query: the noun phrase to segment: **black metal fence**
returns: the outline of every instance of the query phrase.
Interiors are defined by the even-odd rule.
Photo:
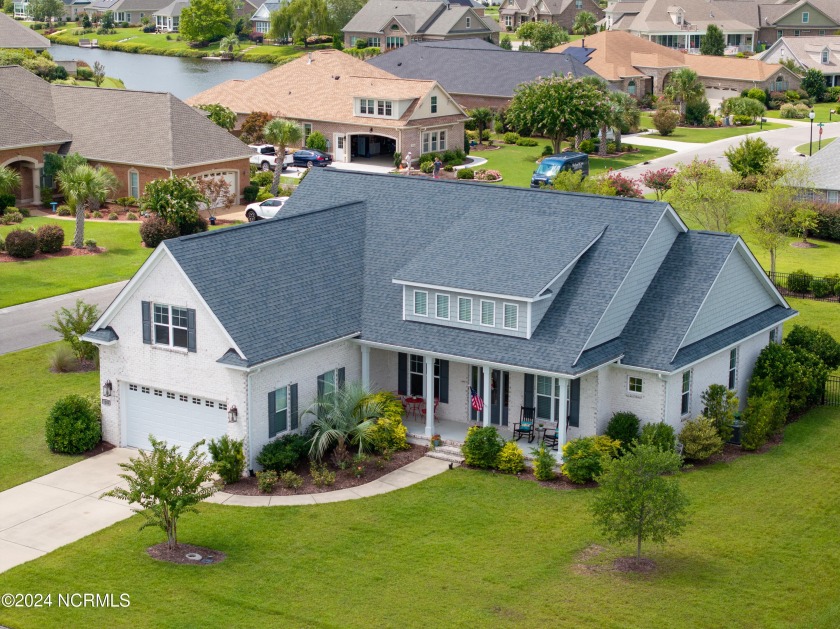
[[[786,296],[832,302],[840,302],[840,278],[834,277],[819,277],[806,273],[768,273],[769,277],[779,291]]]
[[[840,376],[836,376],[830,375],[827,380],[823,394],[822,404],[830,406],[840,406]]]

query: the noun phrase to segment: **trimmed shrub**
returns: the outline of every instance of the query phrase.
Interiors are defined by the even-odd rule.
[[[138,216],[134,213],[132,212],[128,212],[126,218],[127,220],[132,221],[136,221],[138,220]]]
[[[525,468],[524,459],[524,454],[515,441],[509,441],[503,447],[499,453],[496,464],[496,468],[502,472],[512,474],[518,474]]]
[[[702,415],[712,420],[722,440],[726,442],[732,438],[733,432],[733,423],[735,419],[735,414],[738,410],[739,402],[734,392],[719,384],[711,384],[701,395],[701,402],[704,408]]]
[[[399,399],[393,394],[387,391],[382,391],[368,397],[371,402],[382,407],[382,416],[377,420],[368,437],[374,450],[380,453],[387,451],[406,450],[410,448],[407,439],[407,427],[402,423],[403,407]]]
[[[243,189],[243,195],[245,203],[251,203],[255,201],[260,188],[254,184],[250,184]]]
[[[108,220],[115,221],[119,219],[119,217],[117,213],[115,212],[111,212],[108,216]]]
[[[708,101],[705,97],[699,100],[686,103],[686,122],[693,125],[703,125],[706,117],[710,114],[710,106]]]
[[[71,216],[73,213],[70,207],[66,205],[61,205],[57,207],[57,215],[60,216]]]
[[[589,139],[588,140],[584,140],[579,143],[578,150],[588,154],[592,154],[595,150],[595,144],[593,140]]]
[[[330,486],[334,484],[336,479],[336,475],[335,472],[330,471],[326,464],[322,464],[320,465],[314,462],[311,462],[310,467],[310,474],[313,479],[313,483],[318,487]]]
[[[674,451],[676,443],[676,434],[673,427],[663,422],[646,423],[642,428],[639,440],[640,444],[651,445],[662,451]]]
[[[306,143],[306,147],[310,149],[318,150],[323,152],[327,152],[327,141],[324,135],[320,132],[314,130],[309,136]]]
[[[482,181],[496,181],[500,180],[502,176],[500,172],[496,170],[479,169],[474,172],[474,179]]]
[[[97,210],[92,213],[92,218],[97,219],[101,219],[103,216],[101,211]]]
[[[264,493],[269,493],[273,491],[274,487],[278,481],[278,474],[273,470],[267,470],[263,471],[258,471],[256,474],[258,486],[259,490]]]
[[[766,103],[766,95],[764,90],[759,88],[752,88],[746,91],[746,97],[754,99],[759,101],[763,104]]]
[[[504,134],[504,144],[516,144],[520,138],[520,134],[513,132],[508,132]]]
[[[814,297],[819,299],[824,298],[833,294],[833,287],[827,282],[822,279],[815,279],[809,284],[809,289],[814,295]]]
[[[15,229],[7,234],[5,241],[5,247],[6,251],[10,256],[18,258],[30,258],[34,256],[37,249],[38,243],[36,234],[30,231],[21,229]]]
[[[54,253],[60,251],[64,244],[65,235],[64,231],[59,225],[48,225],[40,226],[36,233],[37,243],[38,249],[43,253]]]
[[[680,115],[678,111],[668,108],[661,108],[656,110],[652,116],[654,126],[661,136],[668,136],[675,130],[680,120]]]
[[[802,118],[805,117],[799,113],[796,109],[794,105],[789,103],[785,103],[780,106],[780,117],[783,119],[795,119]]]
[[[638,438],[640,427],[640,421],[637,415],[631,412],[618,412],[613,415],[608,424],[606,433],[611,439],[619,441],[621,450],[625,452],[632,442]]]
[[[794,325],[784,340],[784,344],[792,348],[802,348],[818,356],[828,368],[833,370],[840,367],[840,342],[836,341],[832,335],[824,330],[798,325]]]
[[[464,179],[471,180],[475,178],[475,172],[470,168],[464,168],[457,171],[457,176],[456,174],[457,179]]]
[[[468,430],[465,441],[461,448],[467,465],[488,469],[495,467],[500,453],[505,443],[494,426],[483,427],[471,426]]]
[[[219,475],[226,484],[237,482],[242,476],[244,472],[246,464],[244,453],[243,440],[232,439],[228,435],[224,435],[218,441],[211,439],[208,445],[208,450],[214,462],[214,468]]]
[[[774,388],[768,380],[762,383],[756,382],[754,389],[761,391],[750,396],[742,416],[743,425],[741,439],[741,445],[744,450],[755,450],[762,446],[773,433],[781,429],[785,422],[788,410],[788,396],[786,391]]]
[[[7,208],[4,213],[5,214],[0,215],[0,224],[7,225],[18,224],[22,222],[24,218],[22,213],[16,208]]]
[[[96,240],[92,239],[85,239],[84,241],[84,245],[88,250],[93,251],[97,249],[97,244]]]
[[[524,137],[520,137],[520,139],[516,141],[516,145],[526,147],[533,147],[538,145],[538,141],[532,138]]]
[[[258,186],[258,188],[269,186],[273,183],[274,173],[271,171],[259,171],[250,178],[252,184]]]
[[[606,462],[618,455],[621,443],[605,435],[578,438],[570,441],[563,446],[563,459],[562,472],[574,483],[585,483],[593,480],[601,473]]]
[[[548,481],[554,479],[556,476],[554,469],[557,462],[552,453],[545,445],[544,440],[538,448],[533,448],[531,451],[534,458],[533,468],[535,478],[540,481]]]
[[[420,169],[422,173],[428,174],[432,173],[434,167],[433,162],[431,162],[425,161],[427,162],[422,162],[420,165]]]
[[[94,448],[101,440],[101,432],[100,411],[98,403],[88,398],[72,394],[58,400],[53,406],[46,421],[45,434],[47,445],[52,452],[71,454],[80,454]]]
[[[762,350],[756,361],[749,389],[749,396],[761,393],[755,389],[754,381],[768,379],[776,389],[787,390],[789,396],[790,410],[796,412],[803,410],[811,403],[818,402],[823,390],[828,371],[821,359],[803,347],[792,347],[786,344],[771,343]]]
[[[257,463],[264,468],[273,470],[278,473],[294,469],[305,459],[309,451],[310,441],[307,437],[297,434],[287,434],[280,438],[270,442],[263,447],[257,458]]]
[[[164,240],[177,237],[180,235],[178,227],[168,223],[163,219],[157,216],[153,216],[144,220],[139,229],[140,235],[143,242],[147,248],[155,248]]]
[[[805,293],[809,292],[810,286],[814,276],[802,269],[798,269],[788,275],[788,290],[795,293]]]
[[[702,416],[685,422],[680,435],[680,441],[684,447],[683,454],[686,459],[696,461],[702,461],[722,451],[724,443],[720,436],[711,419]]]
[[[303,484],[303,478],[299,475],[292,471],[286,471],[280,476],[280,480],[286,488],[291,489],[295,491],[300,488]]]

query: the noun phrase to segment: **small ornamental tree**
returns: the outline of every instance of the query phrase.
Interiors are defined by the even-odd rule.
[[[198,109],[208,112],[208,118],[217,125],[229,131],[234,128],[236,120],[236,115],[231,109],[219,104],[197,105]]]
[[[478,131],[478,143],[482,145],[482,138],[485,129],[489,128],[492,123],[494,114],[492,110],[486,107],[480,107],[466,111],[476,126]]]
[[[616,196],[631,198],[643,198],[643,193],[636,180],[632,178],[629,178],[618,172],[608,174],[608,179],[616,191]]]
[[[724,56],[725,42],[723,31],[716,24],[710,24],[707,28],[705,35],[701,37],[700,44],[700,55]]]
[[[166,533],[168,549],[177,548],[177,524],[180,517],[187,512],[198,513],[196,505],[214,494],[218,490],[212,481],[215,468],[198,449],[205,443],[203,439],[192,446],[185,456],[180,454],[178,446],[167,446],[166,442],[157,440],[152,434],[148,436],[153,451],[140,451],[139,456],[119,465],[126,473],[118,475],[128,484],[128,488],[116,488],[104,493],[101,497],[114,497],[140,506],[132,509],[145,519],[140,531],[149,526],[157,526]]]
[[[94,304],[87,304],[83,300],[78,299],[73,310],[63,307],[54,313],[53,319],[54,323],[48,327],[61,335],[64,341],[69,344],[78,361],[91,360],[96,356],[97,350],[96,346],[89,342],[81,340],[81,336],[89,330],[99,317],[98,307]]]
[[[523,40],[528,41],[533,49],[537,51],[544,51],[569,41],[569,36],[566,30],[553,23],[537,21],[539,22],[527,22],[520,27],[517,32],[518,37]]]
[[[678,472],[681,464],[680,457],[673,451],[663,451],[651,445],[638,445],[622,457],[608,462],[603,473],[597,478],[600,488],[590,508],[596,522],[610,541],[621,542],[631,539],[636,539],[636,558],[640,560],[643,540],[661,544],[669,538],[679,535],[688,522],[687,513],[688,500],[674,477],[667,476]]]
[[[713,422],[722,440],[726,442],[731,439],[733,432],[733,424],[739,405],[739,401],[734,392],[719,384],[711,384],[701,395],[701,402],[704,408],[703,415]]]
[[[743,177],[764,174],[774,165],[778,157],[778,148],[769,146],[765,140],[759,137],[752,138],[748,136],[741,141],[738,145],[729,147],[724,152],[731,169]]]
[[[805,73],[801,81],[801,87],[809,96],[817,101],[822,100],[826,90],[826,79],[824,74],[817,68],[809,68]]]
[[[669,194],[669,201],[680,214],[688,217],[705,229],[714,231],[729,232],[734,213],[734,190],[740,180],[740,176],[736,173],[722,171],[713,160],[700,160],[695,157],[690,164],[680,164],[677,173],[671,180],[672,189]]]
[[[240,139],[247,144],[257,144],[265,142],[264,134],[264,130],[267,124],[273,119],[272,115],[266,112],[256,111],[247,115],[242,124]]]
[[[764,114],[766,107],[760,100],[748,97],[732,97],[722,102],[722,114],[727,115],[742,116],[751,118],[753,122]]]
[[[656,110],[652,116],[652,120],[655,127],[661,136],[668,136],[675,130],[680,120],[680,115],[678,111],[670,107],[661,107]]]
[[[642,183],[647,187],[654,191],[657,201],[661,201],[667,191],[671,189],[671,180],[676,173],[676,169],[667,167],[657,170],[649,170],[644,172],[642,176]]]
[[[97,87],[101,87],[106,77],[105,70],[105,66],[101,62],[97,61],[94,64],[92,71],[92,79]]]

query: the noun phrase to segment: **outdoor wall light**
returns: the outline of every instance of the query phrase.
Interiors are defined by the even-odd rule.
[[[110,380],[106,380],[102,387],[102,396],[106,398],[110,398],[112,394],[112,384]]]
[[[228,412],[228,419],[229,423],[236,423],[238,418],[238,411],[236,405],[230,405]]]

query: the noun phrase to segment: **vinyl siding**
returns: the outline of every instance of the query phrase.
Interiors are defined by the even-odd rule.
[[[765,282],[757,281],[755,271],[740,251],[736,249],[731,253],[687,333],[681,347],[686,346],[772,307],[776,302]]]
[[[548,290],[551,291],[551,296],[531,303],[531,328],[528,334],[533,334],[547,311],[562,288],[574,268],[574,264],[557,278],[553,283],[549,285]]]
[[[677,228],[667,216],[663,215],[638,257],[594,331],[584,349],[595,347],[620,335],[633,313],[679,233]]]

